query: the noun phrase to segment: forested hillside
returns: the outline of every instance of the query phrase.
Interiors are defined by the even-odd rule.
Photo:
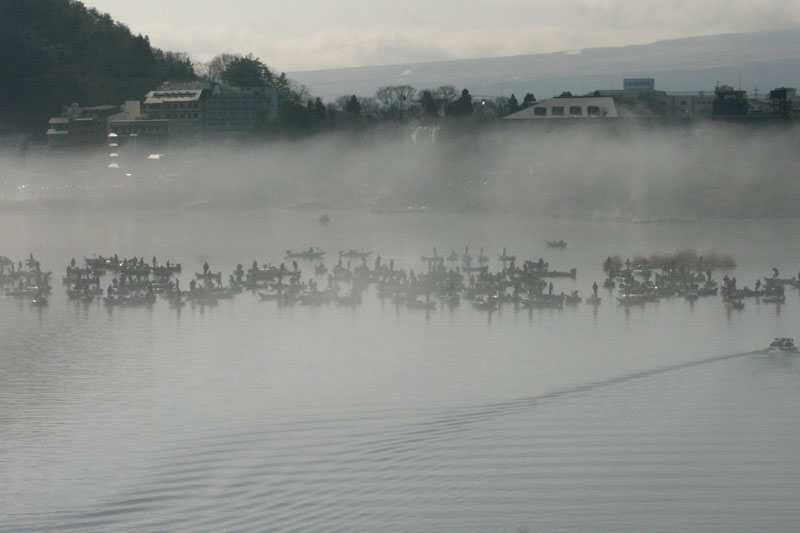
[[[48,117],[59,114],[65,104],[76,102],[84,106],[120,103],[126,99],[137,99],[163,81],[192,79],[196,76],[187,54],[162,51],[151,46],[147,36],[132,34],[127,26],[75,0],[3,0],[0,4],[0,132],[43,135]]]

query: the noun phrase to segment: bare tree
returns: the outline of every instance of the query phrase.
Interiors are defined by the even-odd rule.
[[[242,59],[243,56],[238,54],[224,53],[220,53],[211,59],[206,66],[206,74],[209,80],[210,81],[221,82],[224,73],[227,71],[229,66],[236,61]]]
[[[443,109],[447,109],[458,97],[458,93],[453,85],[444,85],[437,88],[434,92],[434,96],[437,103]]]
[[[416,94],[416,89],[409,85],[381,86],[376,92],[376,97],[384,106],[387,111],[393,115],[398,114],[402,122],[405,109],[409,104]]]
[[[362,97],[360,100],[362,116],[373,119],[380,117],[381,105],[378,100],[374,97]]]

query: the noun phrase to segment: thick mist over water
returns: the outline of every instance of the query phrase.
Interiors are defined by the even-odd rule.
[[[639,219],[794,216],[798,215],[800,158],[797,153],[800,129],[793,127],[700,126],[683,128],[654,128],[574,124],[545,127],[512,124],[490,127],[466,123],[435,127],[398,127],[319,136],[303,141],[258,144],[173,146],[148,159],[148,147],[122,146],[115,157],[105,152],[80,157],[51,154],[4,154],[2,161],[2,204],[18,208],[249,208],[271,206],[400,210],[443,210],[531,212],[555,215]]]

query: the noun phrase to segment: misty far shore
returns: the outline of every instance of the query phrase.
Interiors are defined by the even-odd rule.
[[[238,209],[259,208],[370,209],[378,211],[498,211],[586,217],[614,217],[633,220],[672,220],[737,217],[796,217],[800,212],[800,156],[797,152],[800,130],[797,126],[762,128],[704,125],[684,129],[564,127],[547,131],[509,127],[458,131],[428,127],[379,129],[256,146],[198,146],[171,148],[154,158],[142,147],[135,153],[121,149],[113,159],[107,152],[76,156],[0,154],[0,206],[9,210],[87,209],[92,210],[141,209]]]

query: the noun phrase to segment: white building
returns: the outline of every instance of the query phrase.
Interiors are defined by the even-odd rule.
[[[611,97],[564,97],[544,100],[522,110],[505,117],[504,120],[535,120],[606,119],[618,117],[617,109]]]

